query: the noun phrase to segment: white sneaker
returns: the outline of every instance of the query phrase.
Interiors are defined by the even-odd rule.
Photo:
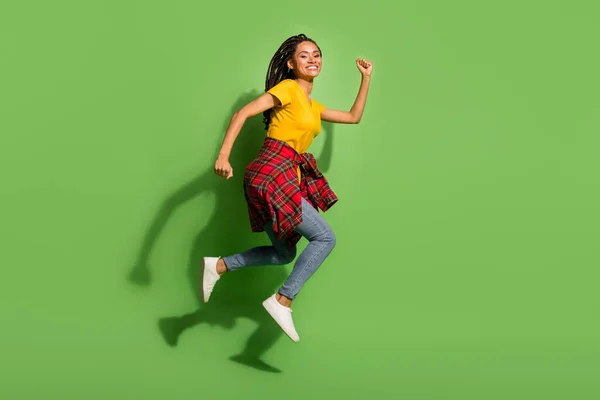
[[[299,337],[295,329],[291,314],[292,313],[292,309],[283,305],[278,302],[276,298],[276,293],[261,303],[267,311],[288,336],[295,342],[299,342]]]
[[[201,270],[202,278],[202,289],[203,297],[205,304],[209,299],[211,294],[216,283],[220,278],[220,276],[217,272],[216,266],[217,266],[218,257],[204,257],[202,261],[202,266]]]

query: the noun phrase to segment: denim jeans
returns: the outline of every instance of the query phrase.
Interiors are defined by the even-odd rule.
[[[336,238],[331,228],[323,218],[306,200],[302,198],[302,222],[295,230],[306,238],[309,242],[296,261],[289,277],[280,289],[278,293],[294,300],[301,288],[316,271],[333,249],[336,243]],[[270,222],[265,225],[265,230],[272,242],[272,246],[263,246],[255,247],[242,253],[229,256],[223,258],[228,271],[233,271],[247,267],[274,265],[282,265],[291,263],[296,258],[296,248],[290,248],[286,243],[275,238]]]

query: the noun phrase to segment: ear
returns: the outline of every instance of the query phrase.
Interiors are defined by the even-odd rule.
[[[291,59],[287,61],[287,65],[290,70],[293,70],[293,65]]]

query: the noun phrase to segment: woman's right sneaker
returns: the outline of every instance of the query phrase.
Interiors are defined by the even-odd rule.
[[[205,303],[209,301],[210,296],[216,283],[220,278],[220,276],[217,272],[217,263],[219,259],[218,257],[204,257],[202,261],[201,271],[201,276],[203,299]]]
[[[276,293],[261,303],[264,307],[271,316],[289,337],[295,342],[299,342],[299,337],[296,331],[292,318],[292,309],[283,305],[278,302],[276,298]]]

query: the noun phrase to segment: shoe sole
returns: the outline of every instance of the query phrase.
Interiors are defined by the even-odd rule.
[[[202,257],[200,272],[199,287],[204,303],[208,303],[209,298],[206,298],[205,292],[204,289],[204,274],[206,267],[206,259]]]
[[[269,301],[265,300],[262,304],[271,317],[283,331],[291,340],[295,342],[299,342],[300,339],[298,337],[297,339],[293,337],[292,336],[277,320],[272,312],[272,306],[270,306]]]

